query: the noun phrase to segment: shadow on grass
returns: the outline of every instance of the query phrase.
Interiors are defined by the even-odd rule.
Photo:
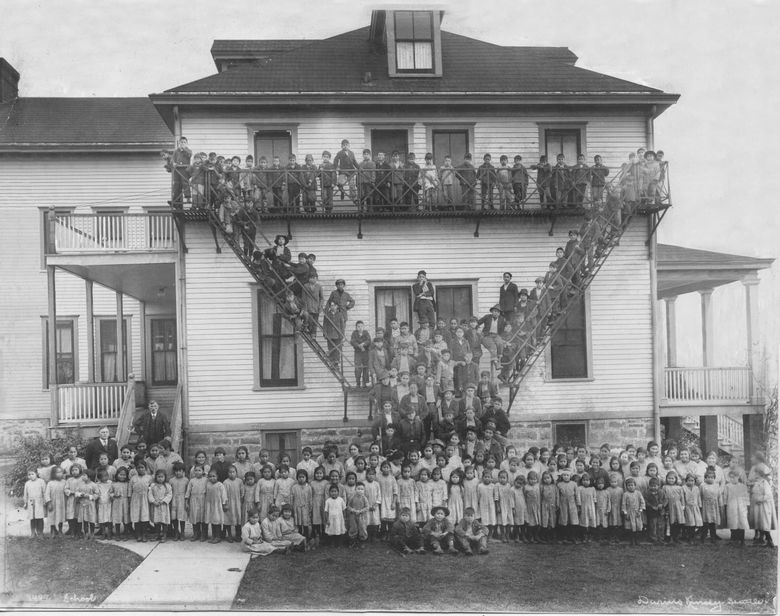
[[[51,607],[72,608],[97,606],[144,560],[141,556],[120,547],[92,541],[60,537],[39,539],[10,537],[4,540],[3,575],[3,592],[0,596],[0,605],[19,607]]]
[[[428,554],[403,557],[383,544],[366,545],[365,549],[327,548],[304,554],[276,555],[251,560],[233,604],[234,609],[260,609],[452,611],[636,612],[643,613],[774,613],[777,578],[777,550],[755,547],[738,548],[725,540],[714,545],[676,546],[537,545],[491,544],[489,555],[472,557]]]

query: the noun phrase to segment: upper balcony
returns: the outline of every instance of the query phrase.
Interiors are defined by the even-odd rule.
[[[169,212],[117,213],[72,213],[62,214],[51,208],[46,215],[45,251],[47,255],[79,255],[143,253],[176,251],[176,229]]]
[[[587,210],[615,207],[622,201],[639,213],[659,213],[671,206],[668,162],[649,169],[643,165],[625,165],[618,170],[583,166],[543,167],[427,167],[407,166],[376,168],[373,163],[351,170],[324,169],[319,166],[302,167],[222,169],[213,165],[178,167],[172,173],[172,204],[188,220],[204,220],[209,209],[219,210],[222,216],[235,216],[244,210],[257,220],[393,218],[397,217],[432,218],[535,217],[582,216]],[[614,195],[623,199],[609,199]]]

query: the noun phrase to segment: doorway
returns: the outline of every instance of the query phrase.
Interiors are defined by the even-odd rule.
[[[372,155],[375,159],[377,152],[384,152],[386,161],[389,162],[393,151],[399,152],[402,161],[406,161],[406,154],[408,151],[408,131],[405,129],[372,129],[370,134]]]

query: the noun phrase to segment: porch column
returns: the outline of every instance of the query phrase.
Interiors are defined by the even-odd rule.
[[[47,265],[48,308],[47,325],[48,351],[47,363],[48,367],[48,384],[51,396],[51,410],[50,425],[55,427],[58,423],[57,384],[57,364],[56,359],[57,355],[56,316],[56,281],[55,279],[56,267]]]
[[[713,289],[700,290],[701,300],[702,336],[703,358],[703,367],[712,367],[715,362],[714,346],[715,342],[714,327],[714,321],[711,303]]]
[[[144,381],[147,385],[151,383],[151,379],[147,377],[147,350],[149,346],[147,342],[146,315],[146,303],[139,300],[139,332],[141,348],[140,361],[141,370],[140,371],[140,380]]]
[[[677,367],[676,314],[676,296],[665,298],[666,318],[666,332],[667,354],[667,367]]]
[[[95,367],[95,353],[94,330],[94,315],[93,292],[93,280],[85,279],[86,303],[86,321],[87,343],[87,382],[94,383]]]
[[[748,364],[752,371],[750,382],[750,396],[752,401],[757,390],[755,384],[763,378],[760,341],[758,306],[758,293],[760,281],[756,272],[753,272],[742,280],[745,289],[747,358]]]
[[[744,414],[742,418],[743,422],[744,467],[750,468],[750,457],[757,451],[763,451],[765,441],[764,426],[764,414]]]
[[[702,453],[702,459],[706,458],[706,452],[718,450],[718,415],[699,416],[700,424],[700,437]]]
[[[116,377],[118,382],[124,381],[126,372],[125,367],[125,353],[123,335],[123,325],[124,321],[123,306],[123,294],[117,290],[116,295],[116,336],[117,340],[116,349]]]

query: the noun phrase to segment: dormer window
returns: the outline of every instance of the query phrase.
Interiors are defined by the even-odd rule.
[[[433,63],[433,25],[431,12],[409,11],[399,11],[394,13],[395,27],[396,69],[400,72],[432,72],[434,68]]]
[[[372,18],[375,36],[384,34],[385,38],[388,64],[389,77],[442,77],[441,34],[440,28],[442,12],[430,10],[399,10],[385,12],[377,11]]]

